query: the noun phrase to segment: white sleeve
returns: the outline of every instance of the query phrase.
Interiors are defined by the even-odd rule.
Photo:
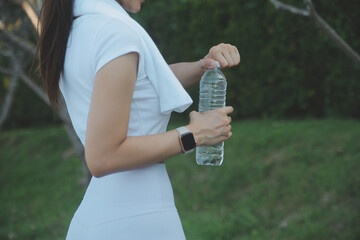
[[[142,54],[143,54],[142,40],[138,33],[127,24],[119,20],[115,19],[111,19],[100,29],[96,36],[92,51],[93,51],[92,60],[93,68],[95,71],[94,77],[98,71],[105,65],[116,58],[131,52],[135,52],[139,54],[139,62],[143,58]]]

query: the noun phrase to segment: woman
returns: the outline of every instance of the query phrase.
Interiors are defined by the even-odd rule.
[[[237,65],[241,61],[236,47],[226,44],[221,44],[210,49],[209,54],[197,62],[175,64],[168,66],[148,34],[127,14],[125,10],[135,13],[139,11],[144,0],[74,0],[61,0],[53,1],[45,0],[42,12],[42,31],[38,47],[40,54],[40,71],[48,94],[52,104],[56,107],[60,88],[65,100],[73,126],[85,149],[85,156],[88,167],[93,176],[84,197],[71,222],[67,236],[68,240],[79,239],[145,239],[168,240],[185,239],[179,216],[175,207],[172,189],[163,161],[174,155],[191,151],[195,146],[215,144],[227,140],[231,135],[231,119],[228,115],[234,110],[231,106],[202,113],[191,111],[189,124],[177,130],[165,131],[172,111],[182,112],[193,102],[184,89],[198,83],[202,74],[209,68],[215,67],[217,59],[223,68]]]

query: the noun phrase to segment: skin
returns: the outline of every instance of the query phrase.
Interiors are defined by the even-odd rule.
[[[181,63],[171,64],[170,67],[174,73],[181,82],[184,88],[188,88],[197,83],[200,78],[207,69],[216,67],[216,63],[214,60],[219,61],[222,68],[226,68],[235,66],[240,63],[240,56],[238,51],[236,47],[229,44],[220,43],[219,45],[212,47],[207,55],[203,59],[196,62],[186,63]],[[116,0],[122,7],[128,11],[134,13],[138,13],[141,9],[141,5],[147,0]]]
[[[215,46],[210,49],[208,54],[202,59],[196,62],[184,63],[178,63],[170,65],[170,67],[176,76],[182,84],[184,88],[188,88],[196,84],[200,81],[201,76],[210,68],[216,67],[216,61],[220,61],[221,68],[227,68],[237,66],[240,62],[240,56],[238,51],[236,47],[232,45],[222,43],[216,46]]]
[[[96,177],[101,177],[112,173],[141,167],[156,163],[162,162],[167,159],[182,152],[178,131],[172,130],[159,134],[140,136],[127,136],[130,113],[130,108],[136,80],[139,57],[137,53],[129,53],[115,59],[100,69],[95,77],[86,133],[85,156],[90,172]],[[206,145],[213,145],[226,140],[231,137],[231,118],[229,114],[233,112],[233,107],[226,107],[201,113],[193,111],[189,114],[190,122],[186,127],[193,133],[197,146]],[[220,62],[222,68],[232,67],[238,65],[240,61],[239,51],[232,45],[223,43],[211,48],[204,58],[196,62],[178,63],[169,66],[184,87],[188,88],[198,83],[203,73],[208,69],[216,66],[216,60]],[[141,8],[142,0],[117,0],[125,9],[132,12],[138,12]]]
[[[141,4],[145,2],[145,0],[116,0],[123,8],[130,12],[134,13],[138,13],[141,9]]]

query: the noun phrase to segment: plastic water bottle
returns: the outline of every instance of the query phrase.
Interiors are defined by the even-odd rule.
[[[220,69],[220,64],[221,63],[217,62],[217,68],[207,70],[202,77],[200,83],[199,106],[199,112],[202,112],[215,109],[220,108],[225,106],[226,94],[226,90],[227,84],[226,79]],[[202,165],[211,165],[216,166],[221,165],[223,161],[224,149],[224,142],[211,146],[200,146],[196,148],[196,160],[197,164]]]

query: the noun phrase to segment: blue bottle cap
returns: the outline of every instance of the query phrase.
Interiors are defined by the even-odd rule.
[[[216,61],[217,65],[217,67],[215,68],[220,68],[221,66],[219,61]]]

